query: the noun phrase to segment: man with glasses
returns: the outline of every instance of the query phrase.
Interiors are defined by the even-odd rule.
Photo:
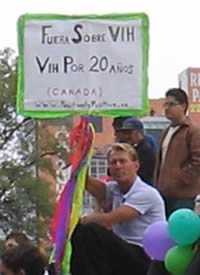
[[[155,172],[155,184],[165,199],[166,204],[167,217],[174,211],[180,208],[189,208],[193,209],[195,196],[200,193],[200,128],[194,125],[186,115],[189,103],[188,102],[188,98],[185,92],[179,88],[174,88],[166,91],[166,99],[164,105],[163,105],[166,117],[172,122],[167,129],[165,129],[161,136],[158,157]],[[153,260],[148,271],[147,275],[166,275],[170,274],[166,269],[163,262]],[[190,272],[191,275],[195,272]]]
[[[167,129],[165,129],[161,137],[158,159],[155,174],[155,184],[165,198],[167,207],[167,215],[169,216],[173,211],[184,207],[193,209],[194,205],[194,199],[197,194],[200,193],[200,128],[193,124],[187,116],[188,102],[188,98],[185,92],[179,88],[174,88],[166,91],[166,99],[163,107],[167,118],[172,122]]]

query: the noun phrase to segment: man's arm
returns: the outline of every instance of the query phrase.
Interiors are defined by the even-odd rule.
[[[91,195],[95,197],[99,204],[105,201],[106,193],[106,187],[104,182],[100,180],[90,176],[88,176],[86,182],[86,189]]]
[[[123,205],[118,208],[108,213],[96,213],[83,217],[84,218],[80,221],[84,224],[89,223],[96,223],[108,229],[110,229],[113,225],[118,224],[120,223],[136,217],[142,214],[135,209],[129,206],[127,206]]]
[[[189,135],[186,139],[187,146],[189,147],[190,153],[190,158],[185,165],[180,171],[180,173],[177,182],[180,183],[187,184],[191,184],[195,178],[199,177],[200,175],[200,128],[197,128],[197,127],[193,129],[193,131],[189,133]]]

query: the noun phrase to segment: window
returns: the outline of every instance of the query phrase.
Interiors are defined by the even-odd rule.
[[[103,176],[107,175],[107,169],[108,167],[107,160],[106,158],[94,159],[96,158],[92,159],[90,167],[90,175],[94,177],[99,178]],[[94,211],[95,205],[96,203],[94,198],[86,191],[85,190],[83,205],[83,210],[82,214],[88,214]]]
[[[95,158],[91,161],[90,170],[90,175],[94,177],[99,178],[103,176],[107,175],[107,171],[108,167],[107,159],[105,158],[98,159],[96,158],[95,160]]]

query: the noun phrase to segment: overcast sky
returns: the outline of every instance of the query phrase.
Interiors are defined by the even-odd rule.
[[[150,37],[149,60],[149,67],[148,71],[149,77],[149,98],[156,98],[162,97],[167,89],[178,85],[178,74],[189,67],[200,67],[200,0],[159,0],[137,0],[133,1],[129,0],[102,0],[98,1],[90,0],[74,0],[70,1],[58,0],[54,1],[38,0],[25,0],[15,1],[7,0],[2,2],[1,8],[0,25],[0,51],[5,47],[10,47],[17,51],[17,40],[16,23],[19,16],[25,13],[43,13],[70,14],[85,14],[124,13],[129,13],[144,12],[148,14],[150,21]]]

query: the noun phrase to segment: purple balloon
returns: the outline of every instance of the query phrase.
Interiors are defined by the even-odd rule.
[[[152,258],[161,261],[163,261],[168,250],[172,247],[176,245],[176,244],[171,238],[169,235],[168,230],[168,222],[166,221],[160,221],[152,224],[145,230],[143,238],[143,246],[146,253]]]

